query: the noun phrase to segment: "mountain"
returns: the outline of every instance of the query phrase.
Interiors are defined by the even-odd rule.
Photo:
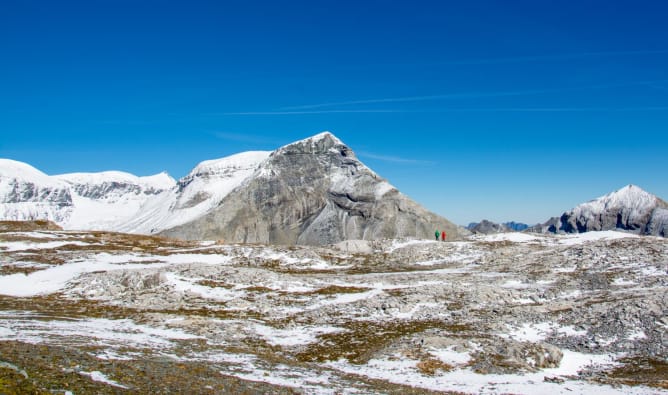
[[[20,162],[7,159],[0,159],[0,220],[47,220],[59,223],[66,221],[70,216],[73,210],[73,199],[71,191],[67,184],[48,176],[30,165]]]
[[[516,231],[521,231],[526,230],[530,226],[526,224],[513,221],[509,221],[511,222],[506,222],[502,224],[508,228],[508,229]]]
[[[0,159],[0,220],[51,220],[66,229],[106,230],[146,234],[159,233],[174,237],[193,239],[223,239],[230,242],[253,242],[287,244],[327,244],[349,239],[372,239],[396,237],[416,237],[431,238],[435,229],[446,230],[450,238],[457,238],[458,228],[443,218],[429,212],[402,194],[357,159],[351,149],[328,131],[272,151],[246,152],[224,158],[201,162],[186,176],[177,181],[165,173],[144,177],[121,172],[77,173],[49,176],[24,163],[6,159]]]
[[[324,132],[310,138],[287,145],[271,153],[242,185],[228,194],[216,208],[194,221],[163,231],[162,235],[190,239],[223,239],[227,241],[286,244],[327,244],[352,239],[372,239],[406,237],[432,238],[435,229],[446,230],[450,238],[457,238],[458,227],[439,216],[428,211],[402,194],[395,188],[359,161],[353,151],[331,133]]]
[[[192,221],[202,216],[220,204],[221,200],[229,193],[250,177],[262,161],[266,160],[270,153],[266,151],[250,151],[219,159],[205,161],[200,163],[187,175],[176,182],[175,187],[156,199],[149,201],[131,220],[118,225],[118,230],[133,233],[154,233]]]
[[[145,177],[138,177],[128,173],[116,171],[109,171],[97,173],[73,173],[53,176],[52,179],[59,181],[63,184],[69,186],[73,209],[65,220],[59,222],[65,229],[88,229],[119,230],[120,225],[135,217],[140,210],[149,202],[164,194],[175,186],[175,180],[166,173],[162,173]]]
[[[488,220],[482,220],[481,222],[477,223],[468,229],[473,233],[476,234],[488,234],[506,232],[511,231],[505,225],[496,223]]]
[[[486,234],[491,233],[513,231],[522,231],[530,227],[529,225],[522,223],[511,221],[500,224],[492,222],[487,220],[483,220],[482,222],[472,222],[467,225],[466,229],[473,231],[473,233],[482,233]],[[478,227],[477,231],[473,230]],[[499,228],[496,230],[492,229],[494,228]]]
[[[581,204],[557,217],[553,217],[546,222],[530,228],[529,231],[544,233],[550,232],[580,233],[590,231],[610,230],[617,229],[645,235],[653,235],[666,237],[668,233],[668,203],[634,185],[629,185],[619,190],[585,203]]]

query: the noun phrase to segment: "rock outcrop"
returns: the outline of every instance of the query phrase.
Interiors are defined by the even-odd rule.
[[[402,237],[432,238],[435,229],[446,229],[449,238],[458,238],[458,226],[437,215],[428,211],[402,194],[395,188],[359,161],[351,149],[328,131],[280,148],[272,153],[243,184],[223,198],[219,206],[198,219],[162,232],[166,236],[190,239],[222,239],[232,242],[320,245],[354,239],[365,240]]]

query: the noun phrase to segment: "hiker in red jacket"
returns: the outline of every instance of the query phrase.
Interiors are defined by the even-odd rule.
[[[444,229],[441,233],[441,240],[444,241],[445,241],[446,237],[446,233]]]

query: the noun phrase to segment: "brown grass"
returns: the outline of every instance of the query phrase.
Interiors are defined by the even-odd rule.
[[[436,374],[436,372],[440,370],[440,371],[447,372],[452,370],[454,367],[437,359],[433,358],[428,358],[420,361],[417,365],[418,370],[423,374],[432,376]]]
[[[461,333],[471,329],[466,325],[452,325],[436,320],[430,321],[420,321],[370,322],[360,321],[348,322],[342,326],[348,331],[321,335],[318,342],[312,344],[296,355],[298,360],[304,362],[319,362],[334,361],[344,357],[354,364],[363,364],[373,357],[374,353],[388,346],[396,340],[432,329],[442,329],[452,333]]]
[[[647,357],[636,357],[632,358],[625,358],[619,361],[623,364],[608,373],[608,377],[614,382],[632,386],[644,385],[668,390],[668,362]]]
[[[55,231],[62,230],[62,228],[56,224],[50,221],[42,220],[36,220],[34,221],[0,221],[0,232],[14,232],[27,231],[44,230],[48,230]]]

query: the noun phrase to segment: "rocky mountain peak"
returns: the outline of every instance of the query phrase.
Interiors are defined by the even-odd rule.
[[[429,212],[397,191],[394,187],[358,160],[352,150],[329,131],[278,148],[237,188],[224,197],[218,206],[201,219],[164,231],[163,234],[173,237],[193,239],[223,239],[227,241],[284,244],[308,244],[317,245],[335,243],[345,240],[408,237],[432,238],[434,229],[445,229],[453,238],[457,238],[458,228],[445,219]]]
[[[323,154],[334,153],[349,157],[354,157],[354,154],[351,149],[342,142],[342,141],[329,131],[325,131],[308,138],[291,143],[280,148],[273,153],[273,155],[292,155],[315,154]]]

